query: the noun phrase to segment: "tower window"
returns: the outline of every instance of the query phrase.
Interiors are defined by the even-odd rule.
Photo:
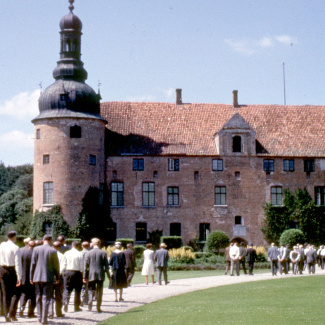
[[[44,182],[43,185],[43,204],[53,204],[53,182]]]
[[[50,162],[50,155],[46,154],[47,155],[43,155],[43,164],[49,164]]]
[[[70,138],[81,138],[81,127],[77,125],[73,125],[75,126],[70,127]]]
[[[89,155],[89,165],[91,165],[95,166],[96,164],[96,156],[94,155]]]
[[[232,140],[233,140],[233,152],[242,152],[241,145],[241,137],[239,136],[234,136]]]
[[[40,129],[37,129],[36,132],[36,139],[40,139]]]

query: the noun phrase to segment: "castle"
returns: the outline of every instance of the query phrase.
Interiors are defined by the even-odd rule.
[[[34,186],[34,210],[43,211],[58,203],[61,207],[64,218],[73,227],[81,210],[81,203],[89,187],[103,188],[107,185],[109,192],[111,227],[109,241],[118,238],[134,238],[136,242],[145,242],[148,231],[159,229],[166,235],[182,236],[184,244],[197,237],[204,242],[209,232],[219,230],[226,232],[231,239],[254,243],[258,245],[266,244],[261,230],[264,214],[263,205],[267,202],[282,206],[283,192],[286,187],[292,191],[305,187],[318,205],[325,205],[325,106],[239,105],[238,92],[233,90],[233,104],[211,104],[183,103],[181,89],[176,89],[176,103],[122,102],[100,102],[100,95],[85,83],[87,73],[80,59],[82,22],[73,12],[72,0],[70,0],[70,12],[60,20],[60,59],[53,73],[55,82],[43,91],[39,100],[39,115],[33,119],[35,127]]]

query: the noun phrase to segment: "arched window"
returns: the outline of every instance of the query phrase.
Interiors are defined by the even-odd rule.
[[[241,147],[241,137],[239,136],[234,136],[233,139],[233,152],[242,152]]]

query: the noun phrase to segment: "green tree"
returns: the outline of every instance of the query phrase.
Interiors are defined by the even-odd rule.
[[[284,231],[280,237],[280,245],[288,245],[291,247],[292,247],[298,243],[302,243],[305,241],[305,237],[302,231],[298,229],[288,229]]]
[[[209,251],[218,252],[220,248],[224,248],[228,246],[229,244],[229,238],[227,234],[221,231],[213,231],[215,232],[211,232],[208,237],[206,243],[206,250]]]

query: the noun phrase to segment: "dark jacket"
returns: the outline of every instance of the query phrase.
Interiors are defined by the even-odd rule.
[[[35,282],[45,282],[54,283],[55,279],[59,279],[59,262],[57,254],[57,251],[48,244],[44,244],[41,246],[35,247],[33,250],[31,265],[30,270],[30,278]]]
[[[109,268],[108,264],[107,253],[99,248],[96,247],[90,251],[85,256],[84,278],[89,280],[89,282],[97,280],[102,281],[106,280],[105,279],[105,272],[109,278]]]
[[[125,256],[125,263],[126,261],[125,268],[135,269],[134,268],[136,267],[134,251],[130,248],[128,248],[123,252]]]
[[[155,252],[155,258],[156,266],[159,267],[166,267],[168,266],[168,262],[169,258],[168,251],[162,247]]]
[[[30,268],[33,251],[33,249],[29,249],[28,247],[24,247],[20,249],[21,255],[22,273],[22,285],[28,285],[30,281]]]
[[[247,249],[247,253],[246,257],[248,262],[253,263],[254,263],[257,256],[256,252],[254,248],[249,248]]]

